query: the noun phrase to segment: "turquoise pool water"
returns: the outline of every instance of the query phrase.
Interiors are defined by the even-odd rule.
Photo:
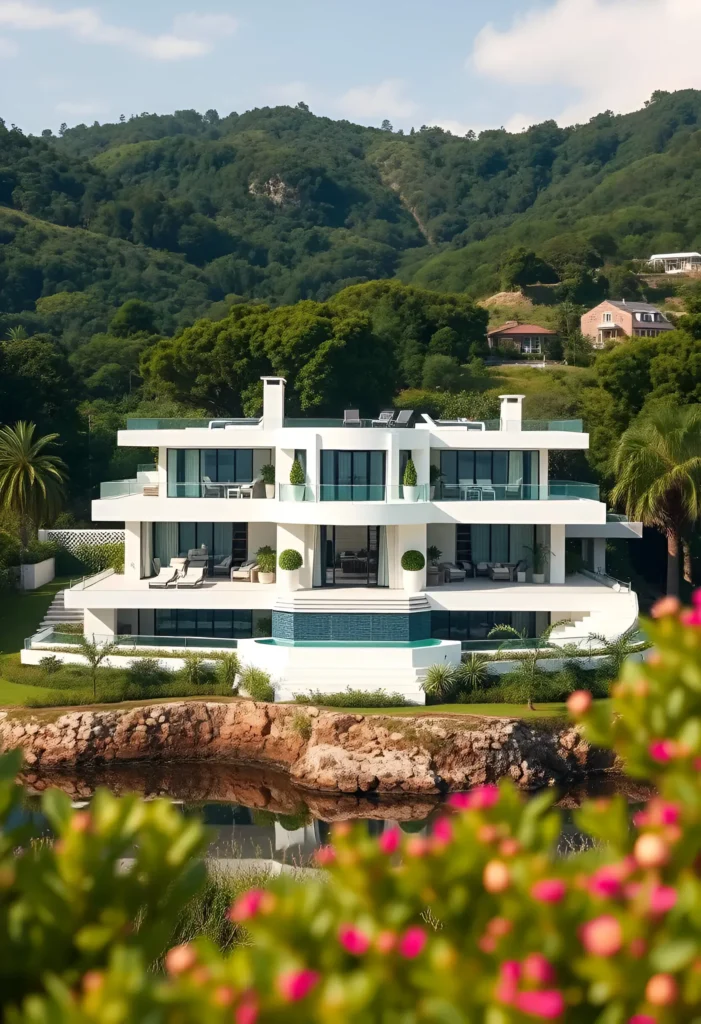
[[[389,648],[410,649],[432,647],[438,646],[443,642],[438,639],[428,639],[413,641],[344,641],[340,640],[316,641],[307,640],[291,641],[273,638],[261,638],[254,642],[269,646],[320,648]]]

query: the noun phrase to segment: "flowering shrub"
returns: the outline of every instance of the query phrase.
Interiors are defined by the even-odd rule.
[[[118,801],[101,793],[88,811],[72,817],[55,794],[59,839],[55,852],[44,846],[13,863],[8,856],[15,842],[4,837],[0,853],[0,948],[11,952],[0,968],[5,1003],[36,991],[10,1019],[42,1024],[133,1021],[254,1024],[258,1022],[485,1022],[491,1024],[543,1021],[608,1024],[689,1024],[701,1018],[701,601],[697,610],[679,615],[675,604],[663,603],[649,629],[656,651],[647,663],[627,664],[609,706],[596,705],[583,690],[572,695],[569,708],[597,741],[614,743],[632,776],[654,780],[658,794],[632,817],[623,797],[590,801],[576,813],[577,826],[600,841],[589,850],[565,858],[556,853],[562,822],[550,792],[525,800],[507,780],[453,796],[428,835],[404,835],[394,827],[375,839],[361,826],[339,825],[316,859],[331,877],[297,881],[285,876],[239,897],[230,911],[232,921],[245,928],[251,939],[226,956],[204,939],[169,950],[162,976],[148,970],[155,951],[156,906],[170,919],[188,874],[183,858],[199,845],[194,825],[176,827],[166,805]],[[125,882],[114,869],[120,846],[111,837],[131,821],[134,846],[147,860],[143,882],[133,871]],[[145,926],[133,929],[138,898],[143,898]],[[164,877],[149,874],[161,857]]]

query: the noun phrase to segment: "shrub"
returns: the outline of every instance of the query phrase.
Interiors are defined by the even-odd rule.
[[[459,677],[452,665],[445,662],[429,666],[421,686],[427,697],[437,703],[451,701],[459,687]]]
[[[295,711],[291,721],[291,725],[293,729],[300,737],[306,741],[311,737],[312,729],[312,722],[308,715],[300,711]]]
[[[217,681],[223,686],[233,690],[236,685],[236,679],[240,671],[240,662],[236,651],[228,651],[219,658],[215,669]]]
[[[300,569],[303,564],[303,559],[301,554],[295,549],[286,549],[279,555],[278,563],[281,570],[288,571],[294,571]]]
[[[397,693],[387,693],[383,688],[372,691],[355,690],[349,687],[345,691],[329,693],[317,691],[311,691],[306,694],[297,694],[294,699],[296,703],[332,707],[372,708],[379,707],[395,707],[412,706],[413,702],[407,700],[401,695]]]
[[[403,485],[407,487],[413,487],[417,486],[417,472],[412,458],[409,458],[406,465],[403,476]]]
[[[456,672],[457,680],[461,688],[473,690],[483,687],[487,681],[489,676],[488,667],[491,660],[488,655],[477,653],[471,653],[463,657],[461,664]]]
[[[171,673],[161,665],[160,659],[152,655],[143,655],[134,659],[126,670],[128,682],[147,689],[163,684],[171,678]]]
[[[240,689],[244,690],[251,699],[258,701],[272,703],[275,697],[275,692],[269,674],[263,670],[253,666],[246,666],[242,668],[239,681]]]
[[[266,464],[260,467],[260,475],[264,484],[271,485],[275,484],[275,466],[272,464]]]
[[[41,658],[39,663],[40,668],[49,676],[57,673],[63,668],[63,663],[59,658],[54,655],[48,655]]]
[[[84,565],[87,573],[99,573],[111,567],[114,571],[121,574],[124,570],[124,543],[103,543],[94,545],[85,543],[78,546],[76,550],[76,557]]]
[[[420,572],[425,566],[425,558],[423,554],[416,550],[409,550],[404,552],[401,558],[401,566],[403,570],[413,572]]]
[[[58,550],[58,545],[53,542],[33,540],[29,544],[27,548],[20,552],[20,558],[22,564],[36,564],[47,559],[56,557]]]
[[[183,655],[184,665],[179,674],[187,684],[193,687],[200,687],[211,682],[214,674],[214,668],[210,661],[207,660],[203,654],[195,651],[188,651]]]
[[[435,545],[432,545],[427,548],[427,555],[428,559],[433,565],[437,565],[443,552]]]
[[[259,548],[256,554],[256,560],[260,571],[264,573],[274,573],[276,565],[276,554],[275,550],[268,546]]]
[[[306,483],[305,473],[299,460],[295,458],[291,467],[289,479],[290,484],[298,486],[303,485]]]
[[[71,622],[67,623],[59,623],[53,627],[55,633],[67,635],[83,635],[84,627],[82,623]]]

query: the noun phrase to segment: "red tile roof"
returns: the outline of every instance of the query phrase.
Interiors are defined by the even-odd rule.
[[[498,328],[488,331],[488,336],[501,334],[516,335],[555,335],[557,332],[538,325],[508,323]]]

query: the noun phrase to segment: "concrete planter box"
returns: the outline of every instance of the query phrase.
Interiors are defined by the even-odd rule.
[[[24,591],[29,591],[34,590],[52,581],[55,577],[55,558],[51,557],[35,564],[22,565],[20,573],[20,589]]]

